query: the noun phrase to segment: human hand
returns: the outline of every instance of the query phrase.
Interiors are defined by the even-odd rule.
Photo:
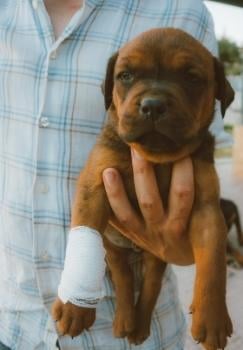
[[[103,173],[103,179],[107,195],[114,214],[115,215],[111,220],[113,225],[119,229],[127,238],[131,240],[138,246],[148,251],[158,257],[163,258],[162,250],[165,236],[173,243],[173,240],[177,241],[182,237],[187,225],[194,198],[194,185],[192,161],[188,158],[175,162],[172,172],[171,184],[168,202],[168,209],[166,213],[163,205],[158,188],[154,170],[152,164],[146,161],[138,155],[136,151],[132,150],[132,160],[135,188],[139,204],[143,218],[140,217],[132,207],[127,196],[120,176],[117,170],[112,168],[106,169]]]
[[[53,304],[51,313],[53,318],[57,323],[57,328],[58,332],[62,335],[69,335],[73,337],[77,336],[83,332],[83,330],[87,330],[91,327],[95,320],[96,309],[92,308],[85,308],[77,306],[68,302],[65,305],[58,297]]]

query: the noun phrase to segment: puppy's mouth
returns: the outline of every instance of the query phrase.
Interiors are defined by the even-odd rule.
[[[126,143],[131,144],[131,143],[140,145],[146,151],[153,152],[151,153],[170,152],[174,152],[179,150],[182,145],[167,135],[163,134],[156,130],[151,130],[144,133],[139,133],[137,136],[134,132],[133,134],[122,135],[122,138]]]
[[[191,127],[190,121],[192,118],[185,112],[181,111],[180,115],[176,112],[172,111],[168,111],[161,116],[159,115],[155,115],[149,118],[133,116],[129,114],[120,115],[120,122],[118,128],[118,134],[124,142],[130,145],[137,145],[145,151],[149,153],[166,153],[171,154],[179,151],[183,147],[187,146],[191,142],[194,137],[190,131]]]
[[[157,131],[153,131],[145,134],[137,138],[138,139],[133,142],[137,143],[143,147],[144,149],[154,153],[161,152],[162,150],[166,152],[172,151],[173,152],[178,150],[180,146],[173,140],[167,136],[162,134]]]

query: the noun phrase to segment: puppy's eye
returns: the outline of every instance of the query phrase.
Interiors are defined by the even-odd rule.
[[[117,77],[119,80],[125,83],[131,83],[133,81],[134,77],[134,76],[131,72],[127,71],[122,71],[124,72],[119,73]]]
[[[186,73],[186,77],[189,82],[197,84],[195,83],[201,83],[203,80],[202,76],[199,73],[192,70],[188,70]]]

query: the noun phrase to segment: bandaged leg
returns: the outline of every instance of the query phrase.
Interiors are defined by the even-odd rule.
[[[103,289],[103,277],[104,279],[106,265],[105,260],[105,251],[100,234],[95,230],[85,226],[79,226],[71,229],[69,234],[64,267],[61,278],[60,284],[58,288],[58,295],[63,303],[71,302],[73,304],[82,307],[95,308],[100,299],[104,296]]]

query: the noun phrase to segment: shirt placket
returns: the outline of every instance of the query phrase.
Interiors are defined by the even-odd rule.
[[[31,5],[34,18],[35,17],[37,29],[40,34],[41,31],[40,39],[45,48],[45,57],[41,58],[42,65],[39,69],[42,73],[39,80],[38,93],[38,107],[36,111],[36,125],[35,162],[35,171],[33,185],[32,216],[33,228],[33,259],[35,263],[36,276],[39,293],[43,300],[44,304],[48,303],[45,299],[48,292],[49,280],[43,280],[43,272],[41,275],[40,270],[44,268],[50,269],[49,263],[51,263],[53,250],[49,248],[49,244],[52,238],[51,232],[46,232],[46,238],[43,237],[43,230],[42,219],[37,216],[37,209],[41,207],[47,199],[50,192],[55,190],[52,188],[49,177],[41,175],[39,169],[41,168],[39,160],[40,150],[48,147],[45,142],[47,139],[46,134],[52,125],[52,120],[47,116],[43,114],[46,100],[46,96],[48,89],[49,71],[50,67],[55,61],[59,54],[58,50],[61,46],[64,40],[69,37],[82,20],[82,10],[78,11],[64,31],[62,35],[56,40],[55,40],[53,31],[50,20],[42,0],[32,0]],[[52,344],[56,336],[56,332],[52,320],[49,320],[46,329],[46,337]],[[51,193],[52,198],[56,197],[56,193]],[[62,234],[59,240],[65,240]],[[43,243],[43,238],[46,241]],[[53,243],[51,247],[53,248]]]
[[[44,141],[45,137],[45,133],[51,125],[51,121],[47,116],[43,116],[43,109],[44,109],[49,77],[49,69],[52,61],[56,59],[58,54],[57,51],[62,43],[73,30],[72,26],[68,26],[68,30],[66,35],[61,37],[57,40],[55,40],[53,31],[50,19],[46,11],[44,4],[42,0],[32,0],[31,2],[32,10],[37,22],[38,31],[42,31],[42,41],[45,48],[45,56],[42,60],[43,66],[41,70],[42,74],[39,84],[38,91],[38,107],[36,120],[37,120],[36,124],[37,128],[36,147],[35,151],[36,157],[34,184],[33,203],[33,221],[34,249],[34,256],[35,260],[40,260],[44,262],[48,261],[49,257],[47,250],[39,251],[38,237],[36,227],[36,214],[35,210],[37,206],[40,197],[49,193],[50,189],[50,185],[47,178],[43,179],[38,172],[39,166],[39,153],[40,149],[45,147]],[[45,29],[48,28],[48,31]]]

